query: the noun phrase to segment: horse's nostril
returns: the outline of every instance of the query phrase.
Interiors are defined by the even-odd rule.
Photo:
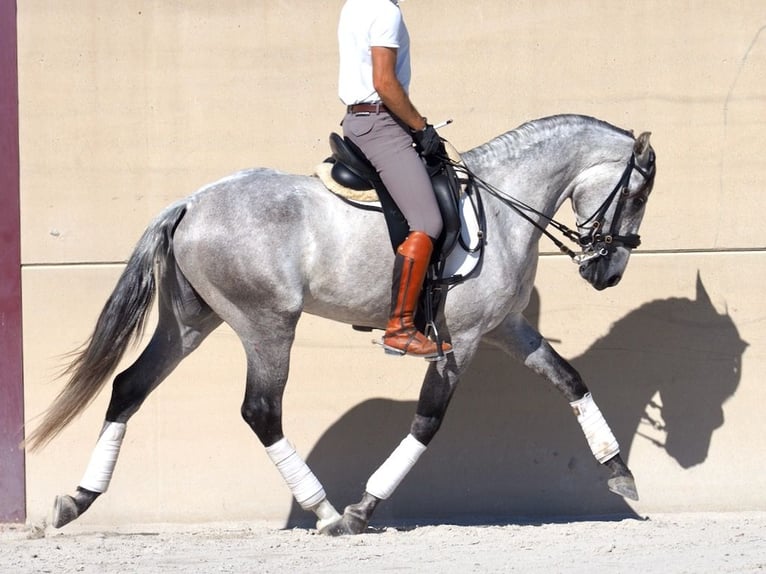
[[[607,283],[609,287],[612,287],[617,285],[621,280],[621,275],[618,274],[611,277],[610,278]]]

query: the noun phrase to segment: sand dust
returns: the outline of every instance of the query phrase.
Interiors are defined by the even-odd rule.
[[[499,572],[547,573],[562,572],[648,572],[679,573],[766,572],[766,512],[746,513],[695,513],[650,515],[643,520],[553,522],[483,526],[448,525],[371,529],[368,533],[354,537],[330,538],[305,529],[282,530],[264,525],[236,523],[181,525],[126,525],[103,527],[78,527],[76,522],[60,530],[37,526],[0,526],[0,573],[96,573],[169,572],[200,573],[251,573],[430,572],[438,573]]]

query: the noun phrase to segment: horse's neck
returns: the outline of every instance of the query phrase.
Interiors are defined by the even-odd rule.
[[[572,194],[574,182],[582,172],[603,161],[605,157],[612,156],[623,147],[614,143],[624,139],[626,152],[630,151],[630,137],[622,131],[599,120],[582,116],[562,115],[530,122],[487,143],[463,154],[463,158],[469,169],[482,179],[498,189],[503,195],[513,197],[543,214],[543,218],[533,217],[544,226],[546,218],[551,218]],[[498,200],[491,198],[490,203]]]
[[[466,166],[482,180],[497,190],[501,196],[519,201],[545,216],[541,217],[533,212],[526,213],[544,227],[548,221],[544,218],[552,218],[571,195],[571,184],[578,171],[578,167],[571,157],[558,156],[547,158],[537,154],[510,155],[505,158],[488,154],[467,153],[463,155]],[[485,202],[492,206],[497,202],[497,208],[487,211],[501,214],[511,209],[491,194],[484,194]],[[507,219],[504,215],[500,215],[501,222]]]

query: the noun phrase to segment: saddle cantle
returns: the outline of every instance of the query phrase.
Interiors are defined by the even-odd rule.
[[[363,191],[374,189],[374,184],[380,181],[378,173],[360,149],[351,141],[333,132],[330,136],[329,141],[333,162],[331,173],[334,180],[343,186],[358,191]]]

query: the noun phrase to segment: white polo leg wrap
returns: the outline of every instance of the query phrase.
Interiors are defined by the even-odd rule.
[[[398,446],[387,459],[373,474],[369,479],[366,486],[366,491],[379,499],[388,499],[425,451],[427,447],[421,443],[410,433]]]
[[[593,454],[600,464],[605,462],[620,452],[618,443],[602,414],[592,397],[591,393],[587,393],[582,399],[570,403]]]
[[[283,438],[276,443],[266,448],[267,453],[277,468],[293,494],[296,500],[304,509],[309,510],[314,508],[326,498],[325,491],[316,477],[286,438]]]
[[[107,490],[117,461],[127,426],[123,423],[106,422],[102,431],[79,486],[92,492],[103,493]]]

